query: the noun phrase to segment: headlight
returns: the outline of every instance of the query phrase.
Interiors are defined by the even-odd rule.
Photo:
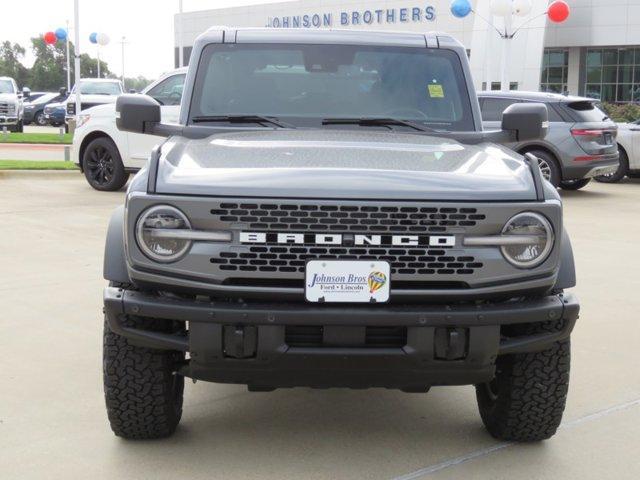
[[[90,120],[91,116],[90,114],[79,114],[77,118],[76,128],[80,128]]]
[[[141,214],[136,225],[136,238],[138,245],[145,255],[156,261],[166,263],[175,261],[185,254],[193,242],[189,239],[180,238],[180,235],[170,235],[179,231],[189,231],[191,227],[188,219],[182,212],[175,208],[167,205],[158,205],[150,208]]]
[[[502,237],[513,237],[513,244],[508,244],[501,246],[501,251],[506,260],[518,268],[532,268],[541,264],[547,258],[553,247],[554,239],[554,235],[552,227],[549,221],[543,216],[537,213],[529,212],[523,212],[512,217],[505,225],[502,231]]]

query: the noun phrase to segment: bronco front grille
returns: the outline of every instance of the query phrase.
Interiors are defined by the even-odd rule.
[[[219,208],[211,209],[211,214],[217,217],[219,221],[232,224],[241,223],[254,230],[282,231],[334,232],[407,233],[444,232],[452,228],[460,228],[473,227],[486,218],[484,214],[480,213],[474,208],[432,207],[408,206],[393,206],[321,205],[284,203],[280,204],[262,203],[220,203]]]
[[[219,256],[211,258],[209,262],[219,265],[220,270],[246,272],[304,272],[307,260],[324,259],[357,260],[383,260],[391,263],[391,273],[411,275],[454,275],[471,275],[484,265],[472,256],[448,254],[446,249],[418,249],[390,247],[323,247],[296,245],[265,245],[249,247],[248,252],[221,252]]]

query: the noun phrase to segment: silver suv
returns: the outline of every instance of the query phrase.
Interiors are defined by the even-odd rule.
[[[518,141],[506,145],[520,154],[530,152],[538,158],[542,175],[555,186],[565,189],[576,190],[582,188],[590,182],[591,178],[615,172],[618,166],[618,150],[616,141],[617,127],[597,106],[597,100],[587,98],[549,93],[535,92],[513,91],[509,92],[478,92],[484,129],[500,129],[502,114],[507,107],[517,103],[542,103],[547,106],[549,118],[549,129],[545,138],[531,141]]]

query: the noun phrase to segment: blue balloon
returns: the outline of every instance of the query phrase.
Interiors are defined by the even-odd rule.
[[[96,44],[97,44],[97,32],[94,32],[90,34],[89,39],[91,43]]]
[[[58,40],[66,40],[67,36],[67,32],[66,29],[62,28],[59,28],[55,30],[55,34]]]
[[[467,16],[471,12],[472,8],[471,4],[470,4],[469,0],[452,0],[450,8],[451,12],[455,17],[459,18],[463,18]]]

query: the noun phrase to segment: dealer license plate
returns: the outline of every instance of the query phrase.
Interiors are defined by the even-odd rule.
[[[311,260],[306,265],[305,294],[308,302],[339,302],[356,303],[385,302],[389,301],[390,283],[390,266],[388,262],[382,261],[362,261],[356,260],[352,261],[330,260]]]

